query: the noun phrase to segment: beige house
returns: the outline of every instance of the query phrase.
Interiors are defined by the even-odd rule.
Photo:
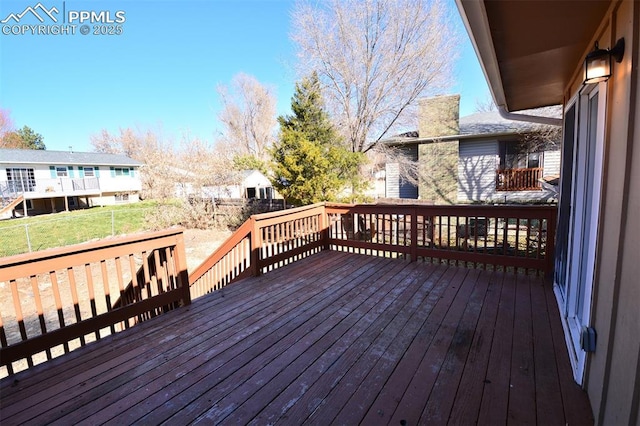
[[[506,116],[514,118],[509,112],[557,104],[564,105],[564,128],[554,287],[562,318],[575,380],[587,391],[597,424],[640,424],[640,222],[636,216],[640,208],[640,85],[638,70],[640,59],[640,2],[631,0],[617,1],[513,1],[457,0],[457,4],[478,55],[496,103]],[[605,74],[610,63],[610,78],[605,76],[594,81],[585,81],[588,56],[590,74],[592,58]],[[596,52],[596,46],[606,51]]]

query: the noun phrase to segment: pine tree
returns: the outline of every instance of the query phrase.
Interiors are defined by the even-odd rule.
[[[359,168],[364,161],[363,153],[354,153],[344,147],[340,137],[333,126],[324,108],[317,75],[314,73],[311,77],[303,79],[296,87],[292,100],[292,116],[279,116],[280,134],[278,140],[271,149],[274,175],[274,186],[291,204],[302,205],[323,201],[336,201],[344,197],[346,187],[358,193],[365,185],[359,174]]]

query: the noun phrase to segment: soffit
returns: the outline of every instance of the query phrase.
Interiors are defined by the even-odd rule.
[[[499,0],[457,0],[460,11],[482,65],[496,102],[511,111],[561,104],[563,100],[563,92],[576,68],[583,60],[584,51],[588,50],[592,38],[610,5],[610,0],[575,1],[513,0],[509,1]]]

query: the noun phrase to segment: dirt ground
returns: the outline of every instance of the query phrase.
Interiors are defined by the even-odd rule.
[[[191,230],[185,230],[184,234],[186,255],[187,259],[187,265],[189,273],[193,272],[195,268],[219,247],[232,233],[231,231],[205,230],[200,230],[195,229]]]

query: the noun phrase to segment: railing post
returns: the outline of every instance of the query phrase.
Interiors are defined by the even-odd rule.
[[[175,260],[178,276],[177,278],[182,290],[182,297],[183,307],[191,304],[190,284],[189,279],[188,268],[186,260],[186,255],[183,232],[180,232],[177,236],[177,243],[175,249]]]
[[[250,249],[251,263],[250,267],[252,276],[257,276],[261,275],[261,268],[259,267],[260,257],[261,240],[260,235],[258,223],[253,216],[249,219],[252,221],[252,228],[250,236]]]
[[[320,216],[320,236],[322,243],[322,250],[329,250],[330,246],[329,241],[329,220],[328,215],[325,204],[322,205]]]
[[[545,274],[545,278],[549,280],[553,280],[553,278],[555,267],[555,238],[557,214],[557,209],[550,207],[549,212],[547,219],[547,231],[545,252],[546,260]]]
[[[417,211],[417,207],[413,207],[411,210],[411,231],[410,229],[411,246],[410,250],[411,262],[417,261],[418,237],[418,227],[417,222],[418,224],[417,218],[418,216]]]

